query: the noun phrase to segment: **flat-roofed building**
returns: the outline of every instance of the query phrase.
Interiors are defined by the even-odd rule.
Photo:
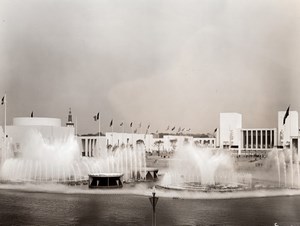
[[[238,113],[220,113],[220,127],[218,132],[219,136],[219,142],[220,148],[226,149],[234,147],[235,148],[240,148],[241,133],[240,132],[242,128],[242,115]]]

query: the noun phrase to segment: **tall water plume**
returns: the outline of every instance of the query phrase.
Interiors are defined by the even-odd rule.
[[[188,145],[183,148],[175,153],[174,160],[170,162],[169,171],[165,175],[162,182],[162,186],[175,185],[181,185],[187,183],[197,183],[203,185],[232,184],[244,182],[248,185],[252,184],[251,183],[251,175],[247,174],[239,174],[235,172],[233,159],[228,151],[207,149],[198,148],[192,145]]]
[[[269,152],[267,157],[264,161],[263,166],[264,164],[264,170],[266,174],[264,179],[269,180],[272,178],[278,182],[278,186],[281,187],[300,188],[300,175],[299,160],[299,156],[296,152],[295,150],[287,149],[275,149],[270,152]],[[282,176],[280,175],[283,175],[283,182],[282,180]],[[276,170],[275,168],[276,165]],[[274,175],[275,177],[272,176]]]
[[[0,167],[0,179],[5,181],[50,182],[64,182],[86,180],[89,174],[96,173],[109,173],[116,172],[125,174],[123,178],[128,181],[142,179],[145,177],[145,153],[144,146],[138,145],[136,149],[128,148],[116,148],[113,150],[101,150],[101,156],[92,158],[86,157],[81,157],[80,149],[76,137],[70,135],[52,140],[45,139],[39,131],[31,130],[26,136],[22,145],[20,153],[14,153],[14,150],[10,148],[2,158],[2,163]]]

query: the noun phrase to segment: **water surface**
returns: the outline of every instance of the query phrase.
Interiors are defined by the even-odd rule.
[[[151,225],[152,214],[151,206],[147,196],[127,194],[67,194],[21,191],[0,189],[0,213],[1,225],[140,225]],[[157,205],[157,225],[268,225],[273,225],[277,223],[280,225],[300,225],[300,196],[285,196],[283,197],[245,198],[227,199],[184,199],[160,198]]]

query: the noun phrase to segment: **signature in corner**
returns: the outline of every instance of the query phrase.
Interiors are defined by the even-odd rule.
[[[275,226],[281,226],[279,224],[275,222],[274,225]],[[292,224],[291,226],[293,226]]]

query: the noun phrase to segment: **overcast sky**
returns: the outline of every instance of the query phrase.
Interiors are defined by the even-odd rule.
[[[243,114],[243,127],[277,127],[277,111],[286,109],[291,103],[291,110],[300,110],[300,1],[264,0],[204,0],[200,1],[184,0],[53,0],[0,0],[0,96],[7,92],[8,124],[17,116],[30,116],[31,110],[38,117],[59,117],[65,122],[69,106],[77,118],[79,133],[97,132],[97,124],[93,122],[92,116],[100,111],[103,132],[109,130],[109,121],[114,118],[115,130],[121,129],[116,125],[123,121],[129,123],[133,121],[136,126],[141,122],[145,126],[151,123],[151,131],[164,131],[168,125],[190,128],[195,132],[212,132],[219,125],[219,112],[238,112]],[[3,109],[0,113],[0,124],[3,124]]]

